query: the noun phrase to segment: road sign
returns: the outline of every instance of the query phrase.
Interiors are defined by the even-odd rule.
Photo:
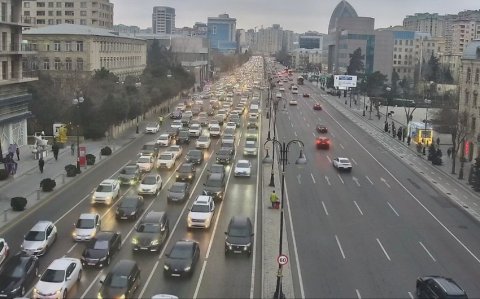
[[[277,258],[277,260],[278,264],[282,265],[282,266],[287,264],[288,262],[288,257],[285,255],[279,255]]]

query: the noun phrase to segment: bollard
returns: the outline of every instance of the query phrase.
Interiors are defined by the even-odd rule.
[[[65,174],[62,174],[62,184],[65,184]]]
[[[8,213],[7,215],[8,209],[4,209],[4,222],[7,222],[8,220]]]
[[[103,159],[102,158],[101,151],[99,154],[99,160]]]
[[[39,188],[37,191],[37,200],[40,200],[41,195],[41,191]]]

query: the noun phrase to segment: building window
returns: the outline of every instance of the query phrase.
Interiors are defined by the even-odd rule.
[[[70,58],[66,58],[65,63],[65,69],[68,70],[72,70],[72,59]]]
[[[41,8],[45,7],[45,2],[37,2],[36,5],[36,7],[40,7]]]
[[[56,19],[56,24],[62,24],[62,20],[60,19]]]
[[[80,16],[87,16],[87,11],[80,11]]]
[[[477,68],[475,74],[475,84],[479,84],[480,76],[480,69]]]
[[[77,41],[76,44],[76,51],[79,52],[83,52],[83,41]]]
[[[57,70],[61,70],[61,62],[60,58],[55,58],[54,63],[54,69]]]
[[[54,51],[61,51],[60,45],[60,41],[54,41]]]
[[[87,2],[80,2],[80,7],[83,8],[87,8]]]
[[[62,11],[56,11],[56,16],[62,16]]]
[[[49,8],[53,8],[54,6],[54,2],[48,2],[48,6]]]
[[[74,16],[74,11],[65,11],[65,16]]]
[[[83,71],[84,65],[83,59],[81,58],[77,58],[76,66],[76,70],[81,71]]]
[[[472,117],[471,126],[471,131],[474,132],[476,127],[476,118],[474,117]]]
[[[56,2],[56,6],[57,8],[61,8],[62,6],[62,2]]]
[[[37,11],[36,14],[38,16],[45,16],[45,11]]]
[[[24,16],[30,16],[30,11],[24,11]]]
[[[80,25],[87,25],[87,20],[85,19],[81,19],[80,21]]]
[[[477,102],[478,94],[479,93],[475,92],[473,94],[473,107],[476,108],[477,108]]]
[[[22,7],[26,8],[30,8],[30,2],[24,2],[24,6]]]
[[[48,19],[48,25],[54,25],[55,23],[54,24],[54,19]]]
[[[469,104],[469,97],[470,95],[468,91],[466,89],[465,94],[465,105],[468,106]]]
[[[36,24],[43,25],[41,24],[46,24],[44,19],[37,19],[36,22]]]
[[[48,11],[48,16],[54,16],[54,11]]]
[[[45,70],[49,70],[50,68],[50,63],[48,58],[45,58],[43,61],[43,69]]]
[[[74,2],[65,2],[65,8],[73,8],[74,6]]]
[[[65,19],[65,23],[68,24],[74,24],[74,20],[72,19]]]
[[[469,68],[467,68],[466,78],[466,82],[469,83],[471,79],[471,69]]]

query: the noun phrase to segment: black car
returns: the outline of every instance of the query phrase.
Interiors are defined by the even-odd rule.
[[[217,173],[213,173],[215,174],[210,174],[207,179],[206,183],[204,183],[204,187],[203,194],[206,195],[211,196],[215,200],[222,200],[224,195],[225,186],[226,184],[224,175]]]
[[[19,253],[7,260],[0,271],[0,298],[11,298],[22,297],[26,295],[26,292],[38,277],[39,262],[37,257],[32,255],[28,255],[24,253]]]
[[[229,148],[222,148],[216,152],[216,162],[219,164],[224,164],[224,165],[232,163],[231,162],[233,157],[232,156],[232,150]]]
[[[181,120],[183,127],[189,127],[191,121],[191,117],[189,116],[182,116]]]
[[[170,202],[184,201],[188,199],[190,192],[190,186],[188,183],[184,182],[174,182],[168,191],[167,197],[167,201]]]
[[[196,168],[194,164],[185,162],[177,169],[176,177],[176,181],[185,181],[192,182],[195,178]]]
[[[202,150],[190,150],[185,157],[186,161],[194,164],[198,165],[202,163],[204,159],[204,155]]]
[[[235,144],[234,140],[230,139],[224,139],[223,141],[222,139],[221,148],[224,149],[229,149],[231,153],[232,156],[235,155]]]
[[[170,118],[173,119],[181,119],[182,117],[182,112],[180,110],[176,110],[174,111],[170,114]]]
[[[122,199],[117,208],[116,213],[116,219],[137,219],[139,215],[143,212],[144,205],[144,201],[142,196],[130,195]]]
[[[143,145],[139,155],[142,156],[151,156],[156,157],[158,156],[159,148],[156,142],[149,142]]]
[[[166,129],[166,133],[170,135],[169,136],[173,139],[171,140],[176,140],[179,134],[179,128],[169,127]]]
[[[134,164],[128,164],[121,170],[117,180],[119,180],[121,184],[128,185],[133,185],[137,183],[141,180],[141,172],[138,165]]]
[[[100,231],[87,244],[82,254],[81,261],[82,265],[85,267],[89,266],[94,267],[103,267],[109,265],[111,261],[112,256],[118,251],[121,245],[121,237],[120,233],[108,231]]]
[[[105,279],[100,281],[102,285],[99,291],[98,298],[132,298],[134,293],[138,288],[140,284],[140,270],[138,266],[135,261],[129,260],[120,260],[117,264],[116,263],[106,276]]]
[[[226,174],[225,166],[220,164],[212,164],[208,170],[208,175],[215,173],[219,173],[225,176]]]
[[[141,250],[148,251],[159,251],[167,239],[170,233],[169,224],[168,218],[166,212],[159,212],[151,211],[143,217],[138,225],[135,229],[136,229],[135,233],[132,239],[133,249],[135,251]]]
[[[184,144],[189,144],[190,142],[190,138],[189,131],[187,130],[180,130],[177,137],[176,142],[177,145]]]
[[[226,237],[225,242],[225,254],[232,253],[245,253],[250,256],[252,252],[253,246],[253,235],[254,235],[251,221],[249,217],[237,216],[233,216],[230,221],[227,230],[225,233]]]
[[[316,128],[317,132],[320,133],[327,133],[328,131],[327,127],[323,125],[317,125]]]
[[[416,282],[416,298],[435,298],[446,299],[451,298],[460,299],[464,299],[468,298],[466,293],[453,279],[440,276],[427,276],[418,278]]]
[[[193,274],[194,270],[199,258],[200,253],[200,249],[198,243],[194,241],[188,240],[182,240],[176,242],[168,254],[166,254],[166,259],[164,265],[164,275],[178,277],[187,275],[190,276]]]

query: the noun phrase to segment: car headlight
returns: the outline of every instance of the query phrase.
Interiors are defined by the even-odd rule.
[[[72,232],[72,236],[75,237],[77,236],[77,234],[74,230],[74,232]]]
[[[226,241],[225,240],[225,244],[230,247],[232,244],[230,242]]]
[[[186,268],[185,266],[184,271],[190,271],[191,267],[189,266],[187,267]]]
[[[133,211],[133,213],[132,211],[130,215],[132,216],[136,214],[136,211]]]
[[[249,243],[246,244],[245,247],[250,247],[251,245],[250,241]]]
[[[176,178],[179,178],[179,175],[177,173]]]
[[[132,238],[132,244],[136,245],[137,243],[138,245],[138,239],[136,238]]]
[[[152,240],[151,243],[152,246],[158,245],[159,244],[159,240]]]
[[[100,292],[97,294],[97,299],[103,299],[103,298]]]
[[[164,265],[164,269],[168,271],[169,270],[169,266],[168,265]]]
[[[33,293],[37,294],[38,292],[38,291],[35,287],[33,290]]]
[[[94,229],[90,234],[91,237],[94,237],[96,235],[96,231]]]

